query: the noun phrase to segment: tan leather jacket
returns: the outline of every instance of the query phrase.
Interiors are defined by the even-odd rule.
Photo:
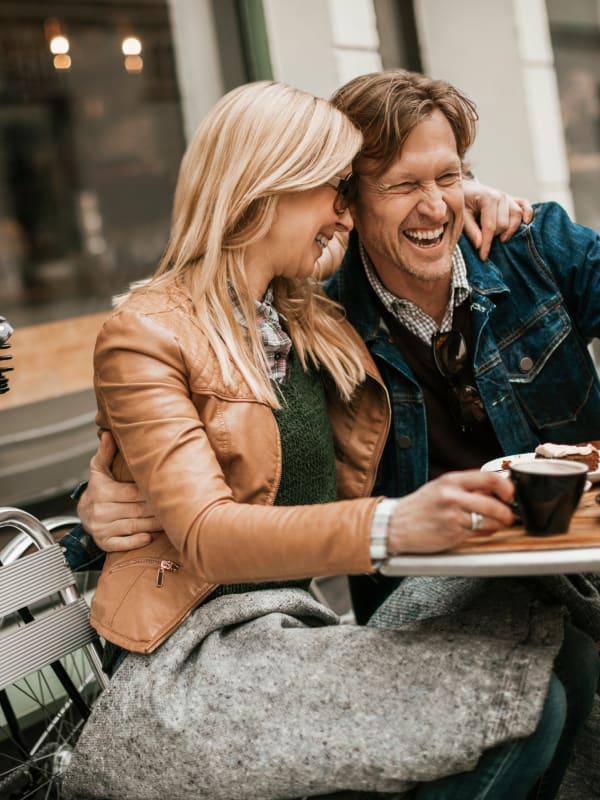
[[[188,296],[179,290],[138,292],[108,319],[98,337],[95,354],[95,381],[100,429],[111,429],[119,448],[112,470],[119,481],[135,480],[162,523],[165,532],[143,549],[108,555],[92,604],[92,622],[101,635],[131,651],[149,652],[156,648],[219,583],[372,572],[369,548],[371,518],[377,499],[369,497],[389,425],[389,399],[378,372],[356,331],[347,323],[342,323],[361,354],[368,376],[348,408],[333,393],[328,402],[337,458],[338,496],[344,501],[314,506],[272,507],[280,481],[281,453],[278,428],[271,408],[255,400],[236,368],[234,387],[225,385],[215,356],[206,339]]]

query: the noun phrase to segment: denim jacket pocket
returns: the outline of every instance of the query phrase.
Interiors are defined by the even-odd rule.
[[[539,309],[500,343],[500,349],[510,382],[524,411],[535,429],[550,428],[574,421],[587,400],[594,378],[585,345],[576,332],[568,315],[561,306]]]

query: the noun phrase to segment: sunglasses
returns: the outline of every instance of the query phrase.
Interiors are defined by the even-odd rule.
[[[342,215],[348,208],[353,199],[355,186],[356,182],[353,173],[349,173],[346,177],[335,176],[325,183],[336,190],[336,195],[334,201],[334,210],[338,215]]]
[[[486,412],[481,398],[477,389],[474,385],[459,380],[467,362],[468,354],[465,338],[460,331],[451,330],[447,332],[440,332],[433,337],[432,343],[433,357],[437,368],[441,375],[449,381],[449,395],[450,409],[454,418],[464,432],[468,431],[486,418]]]

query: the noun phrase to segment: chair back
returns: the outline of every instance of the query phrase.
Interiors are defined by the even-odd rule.
[[[61,548],[44,525],[36,518],[20,509],[4,507],[0,509],[0,528],[6,527],[15,528],[28,536],[34,552],[23,554],[23,537],[18,537],[18,544],[7,545],[0,553],[0,619],[18,611],[25,624],[0,631],[0,690],[20,679],[49,665],[82,648],[99,683],[105,689],[108,685],[108,679],[102,670],[98,649],[98,635],[89,623],[89,609],[85,600],[78,592],[74,575],[66,562]],[[32,607],[40,607],[47,598],[51,606],[42,613],[32,612]]]

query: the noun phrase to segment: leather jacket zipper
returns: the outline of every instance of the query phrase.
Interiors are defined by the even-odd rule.
[[[165,572],[174,572],[178,571],[181,565],[177,562],[168,559],[150,558],[137,558],[114,566],[109,570],[109,574],[125,568],[139,566],[157,566],[156,583],[157,588],[163,588]]]
[[[156,579],[156,585],[159,589],[163,586],[164,580],[164,576],[165,572],[175,572],[179,569],[180,565],[177,563],[167,559],[161,559],[158,569]]]

